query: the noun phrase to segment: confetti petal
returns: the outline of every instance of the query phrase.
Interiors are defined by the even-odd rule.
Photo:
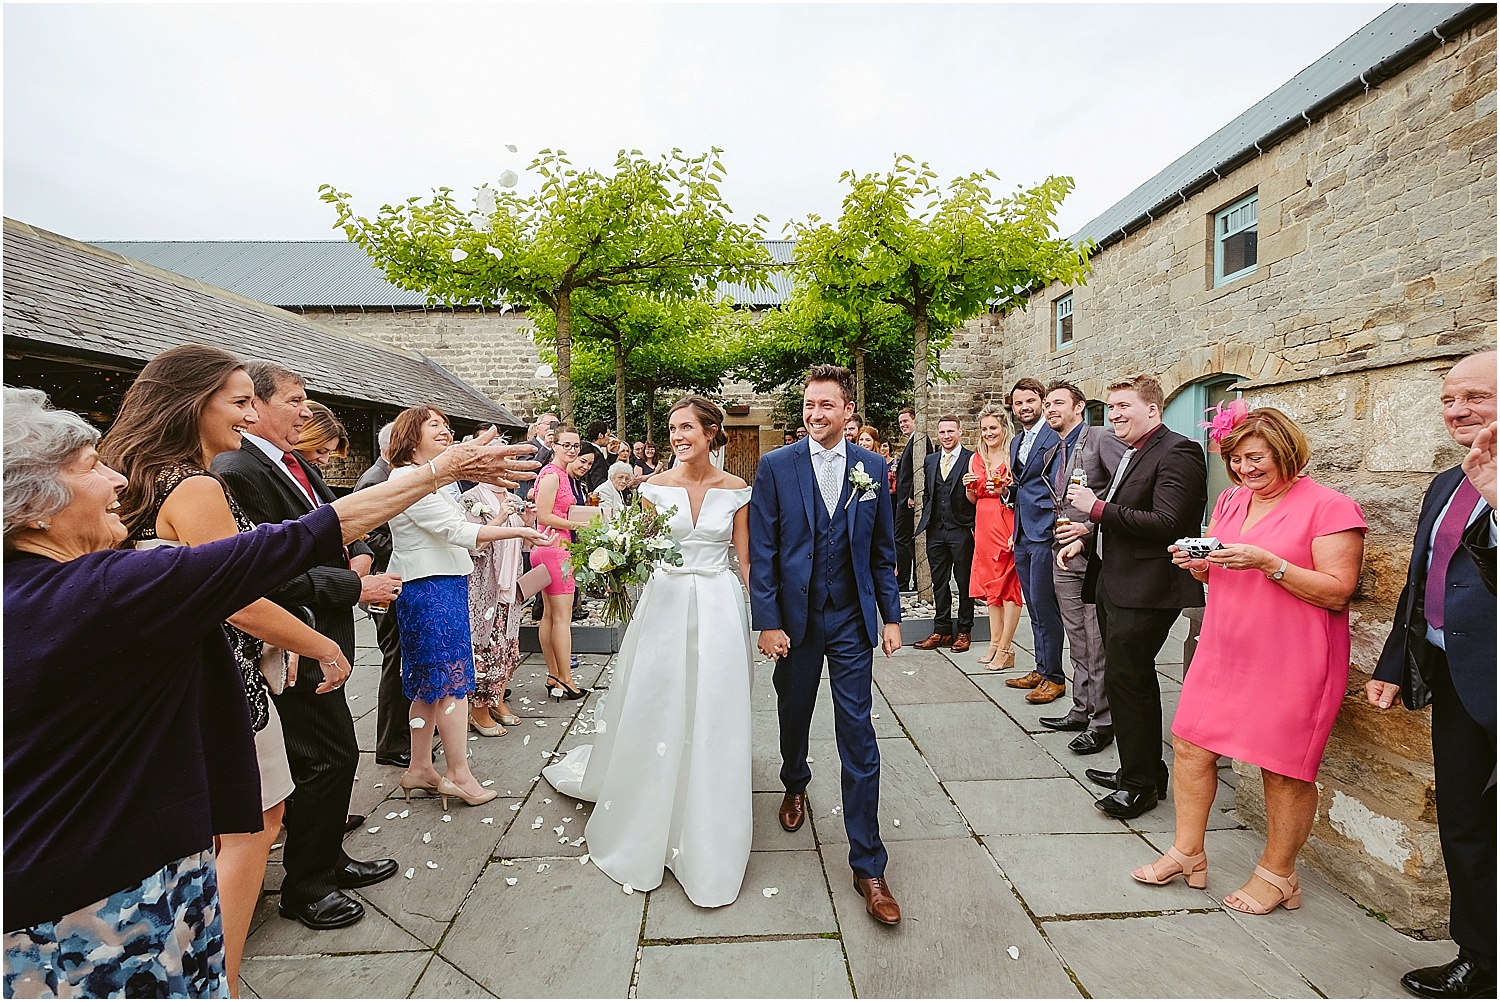
[[[505,883],[509,886],[515,886],[518,882],[518,878],[510,877],[512,878],[506,878]]]
[[[390,820],[395,819],[399,816],[397,812],[389,812],[385,817],[386,820]]]
[[[492,817],[481,818],[481,824],[493,824],[495,819]]]
[[[418,717],[414,717],[409,720],[409,726],[413,729],[419,729],[426,726],[426,722],[424,718]]]
[[[630,883],[626,883],[622,885],[622,889],[623,893],[629,895],[634,893],[634,888]]]
[[[510,811],[519,811],[521,804],[515,804],[510,807]]]
[[[587,864],[591,858],[590,854],[586,853],[580,857],[579,862],[582,864]]]
[[[553,828],[554,833],[560,835],[564,832],[564,826],[560,826]]]
[[[377,833],[381,830],[381,826],[373,826],[375,827],[368,828],[367,832],[371,834]]]
[[[426,864],[427,868],[432,869],[438,869],[438,865],[435,861],[429,860]]]
[[[431,832],[425,832],[422,838],[423,843],[430,843],[432,840],[432,836]]]
[[[372,785],[374,789],[380,789],[384,787],[384,783],[376,783]]]
[[[493,786],[495,781],[491,779],[492,780],[488,780],[482,781],[481,786],[487,788]]]
[[[779,893],[779,888],[771,887],[767,887],[762,890],[763,896],[768,899]]]
[[[441,819],[442,821],[446,823],[451,821],[451,815],[447,814],[444,814]]]
[[[504,170],[497,181],[502,187],[514,187],[518,181],[518,175],[512,170]]]
[[[451,715],[457,704],[455,700],[448,702],[443,711],[444,715]]]
[[[531,826],[533,830],[540,829],[544,823],[544,819],[541,817],[537,817],[534,821]]]
[[[551,868],[551,864],[546,863],[539,864],[536,872],[541,873]]]
[[[414,866],[413,868],[409,868],[405,871],[404,875],[406,879],[412,879],[416,872]]]
[[[459,248],[453,248],[451,252],[451,258],[454,263],[460,262],[466,259],[468,255],[467,252]]]
[[[399,813],[399,817],[404,819],[408,817],[410,813],[410,809],[404,809]]]
[[[894,827],[900,827],[901,823],[899,819],[893,819],[892,823]]]
[[[531,740],[531,735],[528,734],[523,737],[523,746],[529,744],[530,738]]]
[[[666,752],[666,744],[663,742],[659,742],[656,748],[658,756],[664,756]]]
[[[1007,952],[1012,959],[1015,960],[1019,959],[1020,953],[1019,948],[1013,945],[1007,948]]]

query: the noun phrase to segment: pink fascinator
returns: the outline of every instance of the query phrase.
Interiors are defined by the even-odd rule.
[[[1214,410],[1208,412],[1210,419],[1199,424],[1208,430],[1208,436],[1216,442],[1221,442],[1234,428],[1248,417],[1249,409],[1242,399],[1236,399],[1219,404]]]

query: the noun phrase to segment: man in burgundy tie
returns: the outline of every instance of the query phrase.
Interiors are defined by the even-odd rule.
[[[1491,555],[1495,544],[1495,492],[1492,457],[1486,467],[1471,456],[1492,448],[1496,417],[1496,352],[1490,351],[1466,357],[1451,369],[1442,385],[1443,420],[1456,443],[1472,452],[1469,460],[1436,476],[1423,500],[1405,589],[1399,599],[1392,632],[1366,692],[1370,702],[1380,708],[1391,707],[1398,695],[1410,710],[1432,704],[1431,726],[1439,835],[1450,887],[1450,934],[1459,946],[1458,958],[1446,965],[1411,970],[1401,978],[1403,986],[1416,995],[1432,998],[1495,998],[1496,989],[1496,789],[1496,608],[1494,595],[1486,588],[1472,550],[1463,545],[1485,535]]]

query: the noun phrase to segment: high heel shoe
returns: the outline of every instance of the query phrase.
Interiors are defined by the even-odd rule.
[[[1207,875],[1207,864],[1206,853],[1202,852],[1191,856],[1182,853],[1173,845],[1166,850],[1166,855],[1179,864],[1180,869],[1166,874],[1158,873],[1156,869],[1157,863],[1151,863],[1132,872],[1132,877],[1139,882],[1161,886],[1169,884],[1179,876],[1183,877],[1190,888],[1202,889],[1206,887]]]
[[[987,665],[991,664],[1001,649],[998,641],[990,641],[985,654],[978,658],[978,663]]]
[[[1007,647],[1001,651],[1002,657],[997,665],[995,666],[996,670],[1010,669],[1015,667],[1016,661],[1016,656],[1013,648]]]
[[[446,811],[448,798],[452,797],[460,799],[470,806],[478,806],[494,800],[498,795],[494,789],[485,789],[480,795],[472,797],[444,776],[440,781],[437,791],[442,803],[442,808]]]
[[[504,714],[495,718],[498,722],[506,727],[518,726],[522,723],[521,718],[512,714]]]
[[[476,721],[472,712],[468,715],[468,724],[469,728],[484,736],[493,737],[497,737],[507,732],[503,728],[499,723],[488,726],[481,725]]]
[[[403,773],[399,780],[399,784],[403,791],[405,800],[409,803],[411,792],[415,790],[424,790],[432,794],[436,794],[439,792],[438,788],[428,784],[417,783],[412,781],[409,773]]]
[[[1284,878],[1257,864],[1253,873],[1280,890],[1281,898],[1269,905],[1263,904],[1244,892],[1243,888],[1234,892],[1223,900],[1226,906],[1243,913],[1257,915],[1267,915],[1280,905],[1289,911],[1300,908],[1302,895],[1299,882],[1295,871]]]
[[[571,688],[564,684],[554,676],[548,674],[547,679],[548,690],[554,699],[560,701],[564,698],[574,700],[582,698],[586,695],[586,691],[581,688]]]

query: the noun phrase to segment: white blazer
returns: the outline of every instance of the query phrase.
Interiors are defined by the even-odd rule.
[[[469,575],[475,569],[470,552],[479,552],[478,534],[481,526],[468,520],[461,504],[448,490],[440,490],[425,497],[389,520],[393,550],[388,570],[405,581],[444,575]],[[392,469],[389,480],[415,475],[430,476],[424,466],[405,466]]]

